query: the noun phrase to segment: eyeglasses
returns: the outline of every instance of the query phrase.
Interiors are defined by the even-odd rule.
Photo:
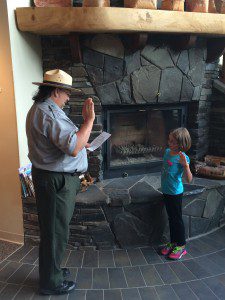
[[[61,90],[66,94],[68,95],[66,96],[71,96],[71,91],[67,90]]]

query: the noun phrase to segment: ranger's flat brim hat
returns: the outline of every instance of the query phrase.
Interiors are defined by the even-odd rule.
[[[53,87],[70,90],[73,91],[83,94],[83,91],[72,87],[72,76],[71,76],[67,73],[59,69],[54,69],[56,70],[50,70],[45,72],[43,80],[43,82],[31,82],[34,84],[40,86],[48,86]]]

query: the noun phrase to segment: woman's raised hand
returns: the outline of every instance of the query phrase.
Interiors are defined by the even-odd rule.
[[[82,111],[82,114],[84,121],[93,121],[95,119],[95,115],[93,99],[91,98],[87,98],[84,103]]]

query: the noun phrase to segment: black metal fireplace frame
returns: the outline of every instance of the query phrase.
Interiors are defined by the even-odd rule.
[[[109,145],[110,141],[109,139],[103,146],[103,179],[121,177],[126,177],[130,175],[136,175],[141,174],[158,172],[160,171],[162,162],[153,162],[145,163],[138,165],[129,165],[125,166],[117,167],[110,166],[110,149]],[[113,105],[103,106],[103,123],[104,131],[109,132],[110,124],[110,114],[117,112],[125,112],[153,110],[172,110],[176,109],[180,110],[181,114],[181,122],[180,126],[185,128],[187,121],[187,103],[172,104],[166,104],[135,105],[128,105],[124,106],[118,105]]]

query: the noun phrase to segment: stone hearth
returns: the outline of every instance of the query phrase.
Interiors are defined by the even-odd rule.
[[[152,245],[158,245],[168,240],[169,234],[167,218],[162,200],[162,195],[160,191],[160,173],[156,174],[133,176],[126,178],[121,178],[106,180],[89,187],[86,192],[80,192],[76,199],[76,206],[71,223],[71,232],[69,241],[69,245],[73,248],[93,247],[99,249],[104,249],[127,248],[135,246]],[[186,231],[186,237],[189,239],[208,232],[221,226],[225,220],[225,214],[224,210],[225,202],[225,181],[219,181],[200,178],[194,178],[192,185],[185,185],[185,190],[183,202],[183,215]],[[24,215],[25,241],[37,243],[39,234],[36,209],[34,199],[25,197],[24,201]]]

